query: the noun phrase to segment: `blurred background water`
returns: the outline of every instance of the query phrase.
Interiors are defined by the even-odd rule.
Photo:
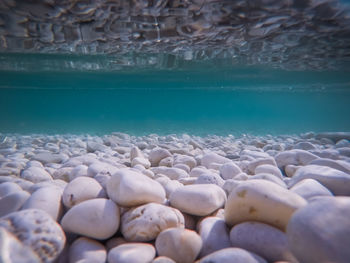
[[[2,0],[0,7],[0,132],[31,133],[104,133],[120,131],[136,134],[156,133],[233,134],[245,133],[260,134],[298,133],[308,131],[350,131],[350,18],[349,5],[346,1],[326,0],[288,0],[284,1],[264,0],[237,1],[189,0],[139,0],[127,1],[117,0],[75,1],[69,0],[21,1]]]

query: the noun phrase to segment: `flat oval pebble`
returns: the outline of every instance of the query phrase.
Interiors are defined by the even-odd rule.
[[[50,187],[46,187],[40,188],[33,193],[23,206],[23,209],[39,209],[44,211],[48,213],[53,219],[57,221],[61,216],[63,212],[62,201],[61,203],[62,195],[62,191],[60,188],[51,186]]]
[[[333,194],[338,195],[350,195],[350,175],[339,170],[324,166],[314,165],[308,165],[299,168],[294,174],[291,181],[291,185],[293,185],[300,181],[304,179],[312,179],[316,180],[330,190]]]
[[[287,231],[287,235],[290,248],[293,253],[300,262],[308,262],[312,263],[327,262],[348,263],[350,258],[350,252],[349,248],[350,244],[350,197],[322,197],[321,199],[310,202],[308,205],[296,211],[291,218],[288,224]]]
[[[111,199],[119,205],[128,207],[132,206],[136,206],[152,202],[159,203],[163,203],[165,200],[165,196],[166,196],[164,188],[156,181],[151,179],[144,175],[129,169],[122,169],[112,175],[111,179],[107,183],[107,193],[110,199]]]
[[[116,247],[110,250],[108,254],[108,263],[147,263],[152,262],[156,254],[155,249],[152,245],[144,243],[126,243],[128,244],[123,244]]]
[[[66,231],[97,239],[106,239],[114,235],[119,228],[120,218],[120,212],[118,206],[112,201],[107,199],[100,198],[96,199],[92,199],[84,201],[74,206],[66,212],[64,216],[61,221],[62,228]]]
[[[22,189],[19,185],[13,182],[5,182],[0,184],[0,198],[1,198],[11,193],[18,192],[16,191],[21,191]]]
[[[0,227],[2,227],[16,236],[23,244],[28,246],[35,252],[42,262],[52,262],[57,258],[63,249],[66,241],[65,235],[60,225],[55,222],[49,214],[41,210],[35,209],[25,209],[27,210],[17,211],[0,218]]]
[[[198,228],[198,232],[201,237],[203,243],[202,248],[200,253],[200,257],[202,257],[212,253],[221,249],[231,247],[231,244],[229,236],[229,231],[225,222],[223,219],[216,217],[207,217],[201,221]]]
[[[200,184],[198,185],[186,185],[182,187],[178,188],[173,192],[171,194],[169,198],[170,204],[171,206],[176,208],[183,212],[199,216],[203,216],[207,215],[224,206],[226,199],[226,193],[219,186],[212,184]]]
[[[150,203],[138,207],[132,208],[123,214],[121,220],[121,231],[126,240],[131,241],[150,241],[156,238],[159,233],[164,230],[168,228],[175,227],[179,227],[184,228],[184,218],[182,214],[177,209],[165,206],[160,204],[154,203]]]
[[[231,160],[220,155],[216,153],[212,152],[211,152],[204,155],[201,160],[201,165],[205,166],[206,168],[210,168],[210,165],[214,163],[219,164],[224,164],[230,162],[231,162]]]
[[[29,246],[25,245],[21,242],[12,234],[8,231],[1,227],[0,228],[0,262],[5,263],[35,263],[40,262],[40,258],[38,256]]]
[[[104,190],[100,184],[93,178],[87,177],[78,177],[73,180],[67,184],[63,191],[62,200],[65,206],[69,208],[83,201],[96,198],[105,198],[106,194]]]
[[[155,244],[158,256],[164,256],[168,257],[172,259],[176,262],[187,263],[192,263],[197,257],[201,249],[202,245],[202,241],[199,235],[195,232],[191,230],[179,228],[170,228],[161,232],[158,236]]]
[[[278,229],[269,225],[263,223],[255,222],[245,222],[236,225],[231,229],[230,234],[230,238],[232,246],[242,248],[261,256],[270,262],[283,261],[297,262],[296,260],[290,251],[288,245],[287,237],[285,233]]]
[[[149,157],[148,158],[152,166],[157,166],[161,160],[167,157],[168,157],[172,156],[170,152],[168,150],[160,148],[155,148],[149,153]]]
[[[243,249],[239,248],[227,248],[220,250],[208,255],[200,260],[199,259],[199,263],[267,263],[267,261],[261,257],[253,253]]]
[[[40,167],[36,167],[32,166],[22,171],[20,177],[31,182],[36,183],[43,181],[52,180],[53,180],[52,176],[44,169]]]
[[[77,239],[70,245],[69,252],[69,262],[79,262],[83,261],[87,262],[102,263],[106,262],[107,256],[107,252],[104,246],[99,242],[95,240],[89,238],[83,237],[81,237]]]
[[[230,162],[223,164],[220,168],[220,174],[223,179],[225,179],[225,180],[234,178],[235,176],[242,172],[238,165],[232,162]]]
[[[225,210],[225,220],[227,224],[231,226],[246,221],[256,221],[273,225],[284,231],[292,214],[298,209],[306,205],[308,203],[302,197],[274,183],[262,180],[250,180],[248,181],[242,182],[233,189],[230,194],[226,203]]]
[[[290,188],[290,192],[291,191],[298,194],[307,200],[308,200],[316,196],[333,196],[333,194],[324,186],[317,181],[313,179],[304,179],[295,184],[294,186]]]
[[[10,213],[20,210],[30,196],[31,195],[27,192],[22,190],[20,190],[16,192],[13,192],[7,195],[0,199],[0,217],[4,216]]]

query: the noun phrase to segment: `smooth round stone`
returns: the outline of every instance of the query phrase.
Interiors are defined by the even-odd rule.
[[[131,163],[131,167],[135,167],[136,165],[140,165],[147,169],[150,168],[151,164],[148,159],[141,157],[137,157],[133,159],[132,159]]]
[[[19,190],[19,191],[11,193],[7,195],[0,199],[0,217],[4,216],[10,213],[20,210],[24,204],[30,196],[31,195],[27,192],[22,190]]]
[[[297,165],[295,166],[302,165],[306,165],[312,161],[318,158],[317,156],[309,152],[304,150],[295,149],[293,150],[285,151],[281,152],[275,156],[275,160],[277,164],[280,169],[284,169],[286,165]]]
[[[230,194],[233,189],[241,183],[241,181],[239,180],[231,179],[227,179],[222,187],[222,189],[226,192],[227,196]]]
[[[238,165],[232,162],[230,162],[223,164],[220,168],[220,173],[221,177],[225,180],[229,179],[233,179],[234,177],[242,172]]]
[[[44,181],[53,180],[53,179],[49,173],[45,170],[42,168],[33,166],[26,169],[21,172],[20,177],[31,182],[36,183]]]
[[[324,158],[321,158],[313,160],[308,164],[312,165],[310,164],[314,165],[325,166],[339,170],[348,174],[350,174],[350,163],[345,161],[339,160],[335,160]]]
[[[199,216],[205,216],[224,206],[226,199],[226,193],[219,186],[212,184],[201,184],[197,185],[186,185],[182,187],[178,188],[170,195],[169,200],[171,206],[176,208],[183,212]]]
[[[258,174],[251,176],[249,176],[247,180],[255,180],[259,179],[269,181],[274,183],[284,188],[287,188],[287,186],[283,180],[275,176],[276,175],[269,174],[263,173],[265,174]]]
[[[344,263],[349,262],[350,256],[350,252],[349,248],[350,244],[350,197],[322,197],[321,199],[310,202],[308,205],[296,211],[291,218],[288,224],[287,231],[287,235],[290,248],[293,253],[300,262],[308,262],[312,263],[327,262],[335,262]]]
[[[45,212],[37,209],[26,209],[6,215],[0,219],[0,227],[3,227],[17,237],[23,244],[28,246],[35,252],[42,262],[52,262],[57,258],[63,249],[65,244],[65,235],[60,225],[53,220],[52,217]]]
[[[150,241],[155,239],[160,232],[168,228],[175,227],[179,227],[184,228],[184,218],[182,214],[177,209],[165,206],[160,204],[154,203],[150,203],[148,204],[133,208],[127,211],[122,215],[121,224],[121,231],[125,239],[129,241]]]
[[[46,212],[56,221],[60,218],[63,212],[63,209],[61,201],[62,195],[62,191],[60,188],[51,186],[50,187],[46,187],[40,188],[33,193],[24,204],[22,209],[38,209],[42,210]]]
[[[9,194],[14,193],[18,191],[21,191],[22,189],[19,185],[13,182],[5,182],[0,184],[0,198],[1,198]]]
[[[159,162],[163,159],[167,157],[168,157],[172,156],[170,152],[168,150],[160,148],[154,148],[149,154],[148,158],[152,166],[158,166]]]
[[[68,183],[63,192],[62,199],[63,202],[66,207],[70,208],[79,203],[86,200],[98,198],[105,198],[106,194],[104,190],[100,184],[93,178],[88,177],[78,177]]]
[[[175,261],[168,257],[162,256],[160,256],[156,258],[151,262],[154,263],[176,263]]]
[[[307,202],[300,196],[274,183],[263,180],[250,180],[241,183],[231,191],[225,206],[225,220],[227,224],[231,226],[246,221],[256,221],[269,224],[277,227],[284,231],[292,214],[299,208],[305,206]]]
[[[227,248],[231,246],[229,235],[229,231],[224,220],[220,218],[216,217],[208,217],[201,221],[199,225],[198,231],[203,243],[201,251],[199,257],[203,257],[221,249]]]
[[[161,232],[158,236],[155,244],[157,252],[159,256],[164,256],[168,257],[172,259],[176,262],[188,263],[192,263],[197,257],[201,249],[202,245],[202,241],[199,235],[195,231],[179,228],[170,228]]]
[[[176,155],[174,159],[174,165],[179,164],[183,164],[187,165],[190,169],[190,170],[194,168],[197,164],[196,160],[192,156],[182,155]]]
[[[172,167],[184,170],[186,173],[190,173],[190,167],[188,165],[181,163],[177,163],[179,164],[176,164]]]
[[[291,185],[293,185],[300,181],[304,179],[312,179],[316,180],[330,190],[333,194],[338,195],[350,195],[350,175],[336,169],[324,166],[314,165],[308,165],[299,168],[294,174],[291,181]]]
[[[256,167],[254,173],[257,174],[262,174],[260,173],[267,174],[271,174],[275,176],[280,179],[284,179],[283,178],[282,174],[279,168],[274,165],[267,164],[263,164]]]
[[[307,200],[309,200],[314,197],[317,196],[333,196],[333,194],[325,187],[317,181],[313,179],[305,179],[300,181],[292,187],[290,188],[290,192],[291,191],[298,194]]]
[[[224,164],[228,162],[232,162],[231,160],[222,156],[217,154],[218,153],[211,152],[204,155],[203,156],[201,160],[201,165],[205,166],[207,169],[213,163],[220,164]]]
[[[267,263],[267,261],[261,257],[253,253],[243,249],[239,248],[227,248],[220,250],[208,255],[200,260],[199,263],[252,263]]]
[[[144,243],[126,243],[128,244],[123,244],[116,247],[110,250],[108,254],[108,263],[147,263],[151,262],[154,258],[156,253],[154,248],[152,245]]]
[[[9,263],[23,262],[24,263],[35,263],[40,262],[40,258],[36,254],[31,248],[23,244],[12,234],[4,229],[5,228],[0,227],[0,262]]]
[[[256,167],[263,165],[268,165],[277,166],[277,165],[273,157],[267,157],[269,158],[264,157],[266,158],[259,159],[249,162],[247,167],[248,169],[248,173],[250,174],[254,174]]]
[[[140,205],[153,202],[158,203],[163,203],[165,200],[165,191],[161,184],[156,181],[151,179],[147,176],[129,169],[120,169],[117,173],[113,174],[111,178],[107,184],[107,192],[110,199],[111,199],[119,205],[127,207]]]
[[[243,222],[245,223],[238,224],[233,227],[230,232],[230,238],[232,246],[242,248],[255,253],[261,256],[270,262],[283,261],[283,260],[292,262],[296,262],[296,260],[290,251],[288,247],[288,243],[286,234],[280,230],[276,228],[266,224],[257,222]]]
[[[212,173],[204,173],[200,175],[195,182],[195,184],[214,184],[219,186],[222,187],[225,182],[218,174]]]
[[[61,221],[62,228],[66,231],[101,240],[106,239],[114,235],[119,228],[120,218],[120,212],[118,206],[112,201],[107,199],[100,198],[96,199],[92,199],[84,201],[74,206],[69,210],[65,214]]]
[[[69,249],[69,262],[84,262],[105,263],[107,258],[107,252],[104,246],[99,242],[95,240],[89,238],[83,237],[79,237],[81,238],[76,239],[71,245]]]
[[[167,158],[163,158],[159,163],[159,167],[160,166],[172,167],[173,165],[173,157],[165,157]]]

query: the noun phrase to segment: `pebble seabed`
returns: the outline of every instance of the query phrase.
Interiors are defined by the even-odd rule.
[[[350,262],[350,133],[316,133],[310,132],[302,135],[266,136],[243,135],[235,137],[175,135],[161,136],[154,134],[143,136],[131,136],[120,132],[103,136],[81,135],[27,135],[7,134],[0,137],[0,262],[9,262],[208,262]]]

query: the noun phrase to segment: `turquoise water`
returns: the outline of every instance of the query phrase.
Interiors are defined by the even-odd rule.
[[[281,1],[202,1],[198,0],[160,1],[137,0],[133,1],[88,1],[5,1],[0,4],[0,133],[106,133],[118,131],[134,134],[158,133],[162,134],[187,132],[193,134],[263,134],[300,133],[310,131],[350,131],[350,10],[349,1],[326,0],[304,1],[295,0]]]
[[[9,62],[15,55],[16,61],[35,61],[31,70],[1,70],[0,75],[0,132],[37,133],[104,133],[119,131],[137,134],[158,133],[162,134],[187,132],[193,134],[238,134],[242,133],[263,134],[299,133],[309,131],[350,131],[350,75],[348,70],[313,70],[295,71],[253,66],[227,66],[218,64],[185,64],[176,69],[128,68],[117,71],[96,71],[69,69],[56,65],[57,70],[46,68],[49,62],[83,60],[85,64],[103,59],[99,56],[84,57],[25,55],[18,54],[7,57],[3,55]]]

